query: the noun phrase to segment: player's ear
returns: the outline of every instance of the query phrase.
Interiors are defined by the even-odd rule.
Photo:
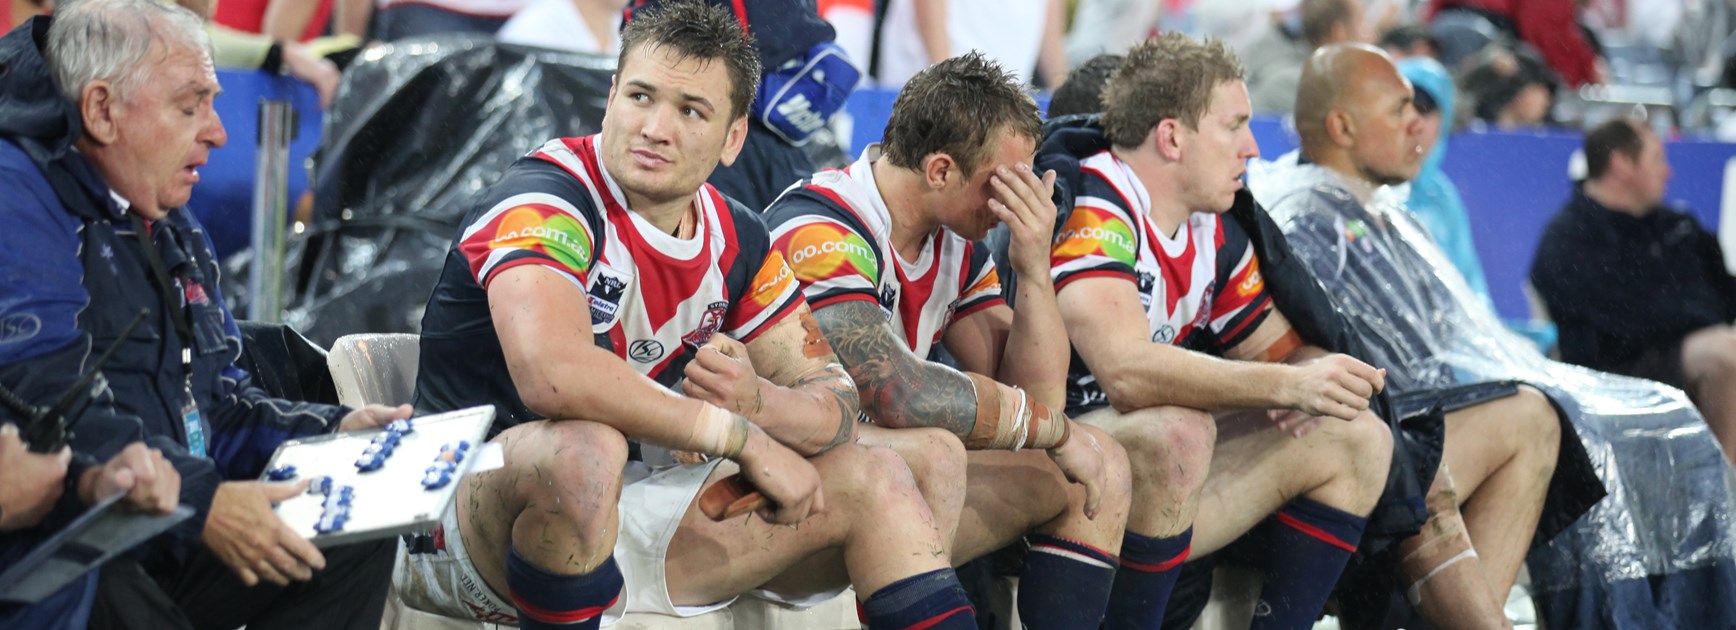
[[[748,127],[748,117],[744,115],[737,118],[731,123],[723,150],[720,156],[720,163],[727,167],[733,164],[744,146]]]
[[[931,189],[939,189],[945,187],[949,177],[961,176],[957,162],[949,154],[941,152],[935,152],[924,157],[921,164],[925,182]]]
[[[1154,143],[1156,150],[1166,159],[1172,161],[1180,161],[1182,154],[1181,124],[1177,119],[1171,118],[1162,119],[1153,129],[1151,139]]]

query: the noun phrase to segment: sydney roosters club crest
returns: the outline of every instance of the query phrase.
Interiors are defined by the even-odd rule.
[[[696,349],[708,342],[713,335],[721,329],[728,306],[728,302],[720,301],[711,303],[703,314],[700,325],[692,331],[682,337],[684,344]]]

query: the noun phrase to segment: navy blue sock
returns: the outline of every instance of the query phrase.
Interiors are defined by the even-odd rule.
[[[1079,542],[1041,534],[1033,534],[1026,537],[1030,545],[1020,577],[1017,607],[1021,622],[1027,628],[1038,630],[1054,628],[1097,628],[1103,619],[1116,569],[1117,558],[1104,551]]]
[[[876,591],[862,605],[861,610],[865,612],[870,630],[976,630],[977,626],[974,611],[962,586],[953,570],[948,567],[903,579]]]
[[[623,577],[612,556],[589,574],[567,575],[551,573],[532,564],[514,549],[510,549],[506,564],[510,599],[519,611],[519,627],[525,630],[537,630],[555,628],[592,630],[600,627],[603,612],[615,603],[623,589]]]
[[[1153,538],[1129,532],[1125,532],[1119,567],[1115,575],[1104,626],[1113,630],[1123,629],[1142,630],[1161,627],[1168,600],[1181,572],[1181,566],[1191,554],[1192,527],[1181,533],[1167,538]]]
[[[1307,628],[1315,622],[1349,558],[1356,551],[1367,519],[1303,498],[1297,498],[1277,513],[1269,523],[1272,534],[1270,564],[1251,629],[1278,628]]]

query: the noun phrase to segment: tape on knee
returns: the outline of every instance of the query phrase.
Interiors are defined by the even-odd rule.
[[[1063,445],[1070,436],[1070,424],[1065,416],[1054,412],[1045,405],[1029,397],[1023,390],[1002,384],[982,375],[967,372],[976,394],[977,411],[975,423],[963,442],[967,449],[1019,450],[1026,447],[1048,449]]]

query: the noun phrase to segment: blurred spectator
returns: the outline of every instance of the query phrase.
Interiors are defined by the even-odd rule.
[[[873,55],[876,14],[876,0],[817,0],[817,13],[834,27],[835,41],[858,66],[866,72]]]
[[[6,30],[9,31],[36,15],[48,13],[52,8],[54,0],[6,0],[6,4],[0,4],[0,6],[6,7],[7,13],[0,15],[6,25]]]
[[[501,42],[613,56],[619,52],[620,43],[618,33],[626,0],[533,0],[501,26],[496,36]]]
[[[1422,27],[1412,24],[1405,24],[1386,31],[1379,40],[1379,44],[1395,61],[1413,57],[1427,57],[1439,60],[1439,46],[1432,35]]]
[[[1414,104],[1422,123],[1420,145],[1427,154],[1417,176],[1411,180],[1408,207],[1464,277],[1467,284],[1486,303],[1491,303],[1486,277],[1475,248],[1469,218],[1455,185],[1441,169],[1454,119],[1455,87],[1451,74],[1435,60],[1425,57],[1415,57],[1399,61],[1398,68],[1414,87]]]
[[[1289,113],[1293,110],[1304,63],[1315,49],[1329,44],[1366,41],[1361,0],[1303,0],[1298,10],[1299,24],[1287,21],[1255,41],[1242,54],[1247,72],[1246,83],[1254,113]]]
[[[890,87],[900,86],[919,71],[936,62],[974,50],[980,51],[1015,73],[1022,81],[1031,82],[1039,70],[1045,86],[1055,86],[1063,82],[1067,70],[1064,35],[1065,0],[883,0],[888,3],[879,41],[878,83]]]
[[[1588,176],[1545,230],[1529,275],[1560,331],[1561,359],[1591,368],[1660,381],[1688,391],[1723,446],[1727,457],[1736,456],[1736,334],[1730,326],[1736,315],[1736,279],[1729,276],[1717,238],[1696,221],[1693,214],[1664,206],[1663,199],[1671,172],[1660,138],[1646,125],[1626,118],[1602,123],[1586,135],[1584,147]]]
[[[261,70],[268,73],[292,76],[312,85],[318,93],[322,110],[329,108],[341,81],[338,67],[332,62],[316,54],[305,45],[291,41],[277,41],[263,34],[244,32],[212,22],[215,0],[163,0],[169,4],[177,4],[193,12],[205,21],[207,33],[211,40],[215,65],[220,68],[251,70]]]
[[[1541,53],[1542,57],[1568,87],[1604,83],[1606,76],[1597,50],[1587,38],[1578,21],[1579,0],[1431,0],[1425,16],[1440,41],[1443,63],[1453,66],[1474,53],[1492,36],[1498,39],[1500,35],[1529,44]],[[1498,33],[1488,33],[1489,26]]]
[[[1103,109],[1102,102],[1102,92],[1110,77],[1126,58],[1122,55],[1104,53],[1091,58],[1069,72],[1066,80],[1053,92],[1047,111],[1047,117],[1051,119],[1072,115],[1100,113]]]
[[[1161,29],[1164,16],[1164,0],[1078,0],[1065,41],[1066,60],[1069,66],[1076,67],[1103,53],[1120,54],[1139,42],[1156,35]]]
[[[785,188],[819,170],[801,146],[817,133],[828,133],[823,128],[860,80],[861,73],[833,42],[833,28],[818,16],[815,0],[702,0],[729,9],[753,36],[764,73],[749,112],[748,134],[744,146],[732,164],[717,166],[707,181],[725,195],[757,211],[765,209]],[[656,5],[684,0],[634,0],[625,13],[626,21]]]
[[[1512,51],[1500,46],[1489,46],[1475,57],[1466,61],[1468,68],[1460,81],[1472,118],[1490,123],[1501,130],[1540,126],[1550,123],[1550,112],[1554,95],[1554,83],[1547,68],[1527,50]]]
[[[419,37],[451,33],[478,33],[493,36],[512,15],[529,4],[530,0],[379,0],[372,20],[376,39],[388,42],[406,38]]]
[[[215,3],[212,20],[221,25],[244,32],[266,34],[277,40],[305,42],[325,35],[333,13],[334,0],[223,0]]]

